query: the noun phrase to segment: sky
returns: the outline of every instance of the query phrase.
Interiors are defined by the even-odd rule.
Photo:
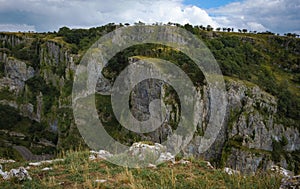
[[[147,23],[151,23],[160,22],[164,23],[173,22],[183,24],[189,23],[193,25],[201,25],[205,26],[210,25],[214,27],[227,27],[239,29],[247,29],[250,31],[269,31],[282,34],[290,32],[300,34],[300,0],[0,0],[0,31],[35,31],[39,32],[56,31],[61,27],[66,26],[72,28],[87,28],[104,25],[108,23],[132,23],[140,21]]]

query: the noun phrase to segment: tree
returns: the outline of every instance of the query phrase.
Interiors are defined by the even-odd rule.
[[[218,32],[222,29],[219,27],[215,29],[217,30],[215,31],[219,31]]]
[[[69,28],[65,26],[61,28],[60,28],[58,32],[58,35],[63,36],[64,36],[70,32],[70,28]]]
[[[231,30],[231,28],[227,28],[227,32],[230,32]]]
[[[248,30],[247,29],[243,29],[242,31],[243,33],[247,33]]]
[[[188,31],[192,33],[193,33],[193,26],[187,23],[187,24],[184,25],[184,28]]]
[[[213,29],[211,25],[207,25],[207,31],[213,31]]]

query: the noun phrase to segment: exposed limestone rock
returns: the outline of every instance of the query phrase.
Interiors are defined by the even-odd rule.
[[[205,132],[209,118],[210,109],[209,90],[206,86],[199,90],[198,107],[199,116],[194,119],[200,119],[197,131],[193,138],[183,151],[185,155],[192,155],[201,156],[208,160],[215,159],[221,159],[222,154],[224,155],[223,149],[228,141],[232,141],[244,148],[232,148],[228,155],[225,155],[225,165],[234,169],[239,170],[244,173],[252,174],[260,168],[266,169],[269,165],[273,164],[270,159],[270,153],[273,149],[273,141],[279,141],[283,138],[287,139],[288,143],[283,149],[290,152],[300,148],[299,130],[292,127],[287,127],[281,124],[276,123],[275,116],[277,112],[277,101],[275,97],[263,91],[257,86],[253,84],[236,80],[228,79],[226,84],[228,104],[227,114],[225,118],[225,122],[219,133],[213,145],[204,154],[200,154],[199,149],[201,145],[201,133]],[[166,104],[167,116],[163,125],[154,132],[146,134],[141,134],[142,139],[161,143],[166,140],[173,134],[172,128],[170,122],[178,122],[179,118],[179,110],[177,102],[165,93],[163,83],[153,80],[147,80],[139,84],[133,91],[131,99],[132,113],[138,120],[146,120],[149,116],[149,104],[153,99],[161,98],[165,100],[172,100],[172,105]],[[173,141],[169,141],[171,145],[166,147],[180,146],[186,143],[182,136],[173,136]],[[138,61],[135,59],[130,59],[130,61]],[[286,168],[287,164],[281,164]],[[202,90],[202,95],[199,91]]]
[[[109,158],[113,156],[110,152],[103,150],[98,151],[100,152],[94,151],[90,151],[91,154],[89,158],[91,160],[100,159],[104,159],[105,161],[108,157]]]
[[[9,180],[15,178],[19,180],[20,181],[28,180],[32,180],[32,179],[27,171],[24,167],[21,167],[17,169],[12,169],[8,172],[3,172],[2,170],[2,166],[0,166],[0,174],[4,180]]]
[[[160,164],[166,162],[170,162],[175,163],[175,156],[168,152],[163,152],[165,153],[161,153],[159,157],[156,161],[156,164]]]
[[[226,167],[224,168],[224,172],[228,174],[229,175],[240,175],[240,171],[234,170],[230,168]]]
[[[277,109],[277,99],[273,96],[265,92],[257,86],[249,83],[227,78],[226,86],[227,90],[228,108],[226,113],[225,122],[221,129],[217,138],[209,150],[202,154],[200,152],[201,142],[201,138],[207,127],[207,123],[210,117],[210,108],[209,87],[205,85],[198,89],[197,94],[198,103],[195,111],[198,112],[193,121],[199,120],[197,127],[197,131],[191,141],[187,144],[188,140],[179,135],[174,137],[170,144],[175,144],[166,147],[186,145],[183,154],[187,156],[191,155],[200,156],[209,161],[213,160],[218,163],[222,163],[227,167],[239,170],[244,173],[252,173],[256,171],[260,168],[264,169],[275,163],[271,161],[270,153],[273,149],[273,141],[280,142],[284,137],[287,141],[287,145],[283,146],[283,150],[288,153],[300,149],[300,143],[299,130],[289,126],[277,123],[275,118]],[[79,55],[73,55],[63,45],[53,41],[46,41],[40,48],[40,70],[34,70],[25,62],[9,57],[9,49],[0,50],[0,61],[5,64],[5,70],[4,77],[0,79],[0,90],[7,89],[11,92],[19,94],[24,91],[25,81],[35,75],[42,76],[46,83],[55,86],[62,93],[68,80],[72,78],[76,69],[76,63],[79,59]],[[173,96],[166,91],[165,84],[160,81],[154,80],[149,80],[139,84],[132,92],[132,95],[130,100],[132,108],[131,113],[139,120],[147,120],[150,114],[149,107],[149,103],[156,99],[163,99],[166,104],[166,116],[162,126],[153,132],[145,134],[140,134],[141,140],[150,141],[161,143],[167,140],[172,135],[177,123],[180,119],[180,106]],[[55,111],[49,115],[43,115],[43,95],[48,95],[40,93],[36,98],[36,103],[27,101],[22,103],[12,100],[1,100],[0,104],[11,106],[20,111],[20,114],[38,122],[49,123],[49,128],[53,123],[53,119],[58,119]],[[0,42],[14,46],[26,42],[27,38],[10,35],[0,35]],[[97,85],[96,90],[102,94],[111,91],[112,83],[100,77]],[[70,134],[66,132],[77,130],[75,125],[72,121],[64,130],[69,130],[64,133],[59,131],[59,139],[58,146],[63,145],[61,138]],[[58,109],[71,107],[71,102],[70,97],[60,97]],[[279,163],[283,168],[287,168],[288,164],[286,158],[282,156]],[[110,153],[99,152],[99,157],[104,159],[110,157]],[[142,154],[145,147],[140,145],[138,149],[134,149],[136,154]],[[151,147],[159,160],[161,154],[166,152],[165,149],[158,153]],[[175,35],[172,40],[181,43],[185,43]],[[138,58],[132,58],[128,61],[131,63],[138,61]],[[65,112],[62,119],[68,119]],[[98,158],[98,154],[94,153],[94,158]],[[243,41],[252,42],[250,38]],[[221,158],[224,162],[220,162]]]
[[[94,181],[97,183],[104,183],[108,181],[103,179],[99,179]]]
[[[129,148],[128,153],[131,156],[138,157],[139,159],[139,160],[143,161],[150,156],[154,158],[152,159],[159,159],[160,155],[165,152],[166,152],[166,147],[160,144],[156,143],[154,144],[156,145],[150,145],[142,143],[138,142],[140,143],[135,143]]]
[[[41,170],[43,171],[49,171],[54,169],[51,167],[46,167]]]
[[[9,91],[18,93],[23,90],[25,85],[25,81],[34,76],[35,70],[31,67],[26,65],[26,63],[24,62],[11,57],[8,58],[5,56],[6,57],[4,61],[5,65],[5,76],[4,78],[0,78],[0,90],[4,88],[8,88],[10,90]]]
[[[48,160],[37,162],[32,162],[28,164],[31,166],[40,166],[44,164],[52,164],[52,163],[64,161],[64,159],[56,159],[52,160]]]
[[[0,159],[0,163],[2,164],[9,163],[15,163],[15,160],[13,160],[9,159],[9,160],[4,159]]]
[[[300,175],[296,176],[290,177],[287,178],[283,178],[281,181],[281,184],[280,189],[299,189],[300,187]]]
[[[185,164],[190,164],[192,162],[182,159],[177,162],[177,163],[187,165]]]
[[[236,170],[240,170],[244,173],[248,174],[252,174],[256,172],[259,166],[262,162],[264,158],[265,157],[261,154],[257,155],[254,153],[249,152],[234,148],[232,148],[228,158],[226,164],[232,168]],[[268,162],[264,162],[265,164]]]
[[[290,178],[290,177],[294,176],[293,172],[290,171],[278,166],[274,165],[273,164],[270,168],[271,171],[275,172],[280,175],[286,178]]]

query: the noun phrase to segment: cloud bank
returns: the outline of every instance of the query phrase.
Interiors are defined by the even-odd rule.
[[[238,28],[246,28],[253,31],[264,31],[268,30],[270,31],[282,33],[287,32],[300,32],[300,0],[246,0],[244,1],[231,3],[225,6],[208,10],[208,11],[213,17],[215,21],[222,25]]]
[[[182,24],[189,23],[195,25],[211,25],[214,27],[223,27],[246,28],[250,30],[264,31],[269,30],[281,33],[294,31],[296,32],[300,31],[300,25],[299,20],[300,0],[246,0],[239,2],[232,3],[222,7],[205,10],[193,5],[186,5],[183,0],[118,0],[114,1],[96,0],[4,0],[0,0],[0,30],[14,30],[29,31],[27,30],[46,31],[52,31],[64,26],[79,28],[80,27],[87,28],[102,25],[113,22],[116,23],[132,23],[140,21],[147,23],[164,22],[162,23],[173,22]]]
[[[148,23],[161,22],[166,23],[170,21],[183,24],[187,23],[209,25],[207,24],[216,25],[218,24],[209,16],[207,12],[195,6],[186,6],[182,4],[182,1],[176,0],[158,0],[154,1],[150,0],[124,0],[112,1],[84,0],[78,1],[71,0],[67,1],[61,0],[28,0],[30,1],[15,0],[7,1],[3,0],[0,3],[0,24],[23,24],[35,26],[38,31],[57,30],[60,26],[79,27],[87,27],[103,25],[111,22],[118,23],[132,23],[140,21]]]

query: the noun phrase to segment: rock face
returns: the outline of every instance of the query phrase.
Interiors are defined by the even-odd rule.
[[[182,152],[187,155],[201,156],[208,160],[212,161],[217,165],[224,165],[235,170],[239,170],[243,173],[251,174],[261,168],[266,169],[272,165],[277,163],[284,168],[296,166],[291,163],[288,165],[287,161],[292,162],[281,154],[278,155],[277,159],[274,158],[274,147],[275,143],[280,145],[281,150],[288,154],[296,150],[300,150],[300,139],[298,129],[281,124],[276,122],[277,105],[277,101],[275,97],[263,91],[257,86],[253,84],[237,80],[226,79],[228,106],[224,124],[217,138],[211,148],[204,153],[200,153],[199,149],[201,142],[201,133],[205,132],[210,111],[208,93],[209,89],[205,86],[201,89],[202,93],[199,92],[199,106],[198,111],[201,112],[200,121],[197,131],[192,140]],[[179,105],[172,93],[167,94],[165,86],[162,82],[153,79],[144,81],[135,87],[131,96],[131,113],[139,120],[147,120],[147,115],[149,118],[149,104],[153,99],[162,98],[166,104],[167,112],[167,116],[162,126],[154,132],[146,134],[141,134],[142,140],[147,140],[160,143],[168,139],[173,133],[174,123],[178,123],[180,118]],[[135,61],[133,58],[129,60]]]
[[[71,98],[73,74],[76,69],[75,61],[78,61],[78,55],[71,54],[69,49],[55,41],[47,40],[43,41],[20,33],[21,34],[0,34],[0,106],[5,107],[9,106],[17,112],[15,116],[23,120],[32,121],[32,127],[39,127],[48,132],[45,138],[40,138],[34,141],[29,141],[27,148],[42,148],[46,146],[54,149],[69,145],[70,141],[66,141],[69,136],[77,138],[75,141],[80,142],[80,137],[72,120],[72,105]],[[28,132],[24,140],[32,139],[31,134],[35,134]],[[57,141],[56,137],[46,137],[52,135],[59,135]],[[58,125],[65,125],[59,128]],[[34,128],[34,131],[41,129]]]
[[[5,77],[1,78],[0,81],[0,89],[7,88],[11,91],[18,93],[22,91],[23,90],[25,85],[25,81],[34,76],[35,71],[34,70],[31,66],[27,66],[26,63],[16,59],[9,57],[9,59],[5,53],[1,57],[0,61],[5,63]]]
[[[300,143],[299,130],[288,125],[284,125],[277,121],[277,98],[265,92],[257,86],[247,82],[227,78],[226,82],[228,106],[224,123],[214,144],[204,153],[200,153],[201,139],[206,129],[210,114],[209,88],[205,85],[198,89],[198,105],[197,110],[199,116],[194,118],[199,120],[195,134],[182,153],[187,156],[191,155],[203,158],[212,162],[215,167],[222,166],[246,173],[252,173],[261,168],[266,169],[276,163],[285,168],[293,169],[297,166],[293,161],[292,153],[300,149]],[[21,115],[30,119],[44,124],[45,129],[57,133],[58,138],[55,144],[57,148],[67,148],[80,138],[73,119],[71,97],[72,87],[72,80],[76,66],[75,62],[79,61],[79,55],[71,54],[69,49],[54,41],[43,41],[38,47],[38,66],[34,66],[31,62],[23,61],[13,57],[10,49],[24,43],[31,43],[31,39],[9,35],[0,35],[1,47],[6,47],[0,49],[0,63],[4,65],[4,72],[0,74],[0,92],[5,91],[6,98],[0,98],[0,105],[7,105],[17,110]],[[163,82],[154,79],[143,81],[133,89],[130,100],[131,112],[138,120],[147,120],[150,114],[149,105],[154,99],[163,99],[166,106],[166,117],[161,127],[153,132],[140,135],[141,140],[162,143],[170,138],[180,119],[180,106],[173,92],[169,90]],[[112,84],[100,78],[96,90],[104,92],[110,91]],[[36,85],[31,88],[27,83],[31,78],[35,78]],[[185,142],[182,136],[177,136],[178,140],[173,142]],[[44,88],[35,94],[34,87]],[[131,63],[137,60],[130,59]]]

